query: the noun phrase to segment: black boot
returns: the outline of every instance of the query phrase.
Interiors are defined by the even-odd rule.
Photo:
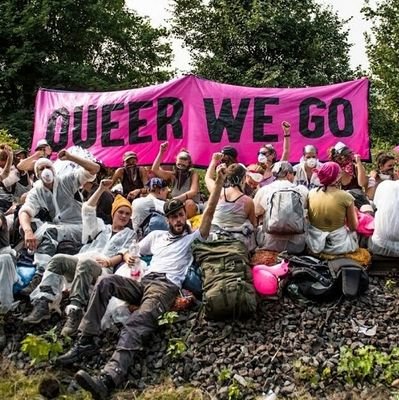
[[[93,336],[81,336],[78,340],[68,352],[61,356],[56,359],[56,364],[63,366],[67,366],[72,364],[78,361],[81,361],[84,356],[92,356],[98,352],[98,344],[96,338]]]
[[[94,400],[105,400],[109,398],[112,392],[115,387],[115,385],[110,375],[103,373],[98,376],[92,376],[84,370],[80,370],[75,374],[75,378],[78,384],[84,389],[92,394]]]

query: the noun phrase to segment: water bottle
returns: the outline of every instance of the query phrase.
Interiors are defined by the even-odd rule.
[[[136,262],[132,263],[134,264],[129,264],[129,265],[131,269],[131,277],[135,279],[138,279],[140,275],[140,260],[141,259],[137,258]],[[136,240],[133,240],[132,243],[129,248],[129,255],[134,256],[138,257],[139,256],[139,246]]]

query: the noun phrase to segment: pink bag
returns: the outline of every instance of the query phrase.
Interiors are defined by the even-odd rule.
[[[358,226],[356,231],[360,234],[365,236],[368,237],[372,236],[372,235],[374,231],[374,217],[369,214],[360,212],[357,212],[358,220]]]

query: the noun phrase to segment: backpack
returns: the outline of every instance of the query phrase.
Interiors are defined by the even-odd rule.
[[[353,298],[361,294],[367,290],[369,282],[368,276],[363,267],[359,264],[352,260],[344,258],[330,261],[321,261],[313,257],[305,256],[298,257],[294,256],[289,258],[289,264],[291,268],[291,275],[287,282],[286,289],[290,295],[299,298],[304,298],[315,301],[330,301],[342,295],[349,298]]]
[[[165,230],[167,231],[169,229],[167,220],[164,214],[161,213],[154,209],[151,209],[149,214],[144,220],[139,227],[139,231],[141,232],[141,237],[145,237],[146,236],[151,232],[157,230]]]
[[[256,312],[257,300],[256,293],[252,283],[252,276],[249,264],[248,253],[244,244],[237,240],[218,240],[211,242],[204,242],[196,241],[193,245],[193,252],[196,262],[201,267],[203,284],[203,301],[206,319],[217,320],[246,317],[251,315]]]
[[[297,191],[293,189],[282,189],[273,193],[269,198],[263,222],[263,229],[266,233],[283,235],[294,234],[300,234],[305,232],[305,216],[304,207],[301,194]]]

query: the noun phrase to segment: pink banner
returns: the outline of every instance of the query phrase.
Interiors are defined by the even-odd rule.
[[[284,120],[291,122],[291,162],[299,162],[304,144],[314,144],[319,150],[320,159],[326,159],[328,149],[339,141],[349,146],[364,159],[369,159],[368,110],[368,79],[362,79],[328,86],[287,89],[240,87],[206,80],[190,75],[163,84],[137,89],[109,92],[74,92],[39,89],[36,100],[35,125],[32,147],[41,139],[46,138],[55,151],[75,145],[88,149],[95,157],[111,168],[121,166],[123,153],[129,150],[136,151],[140,165],[151,165],[162,142],[169,140],[169,149],[164,159],[164,163],[174,163],[175,156],[181,148],[189,149],[195,166],[208,166],[212,153],[222,150],[223,146],[230,145],[238,149],[239,161],[245,164],[256,162],[258,149],[263,145],[271,142],[281,157],[283,135],[281,124]]]

